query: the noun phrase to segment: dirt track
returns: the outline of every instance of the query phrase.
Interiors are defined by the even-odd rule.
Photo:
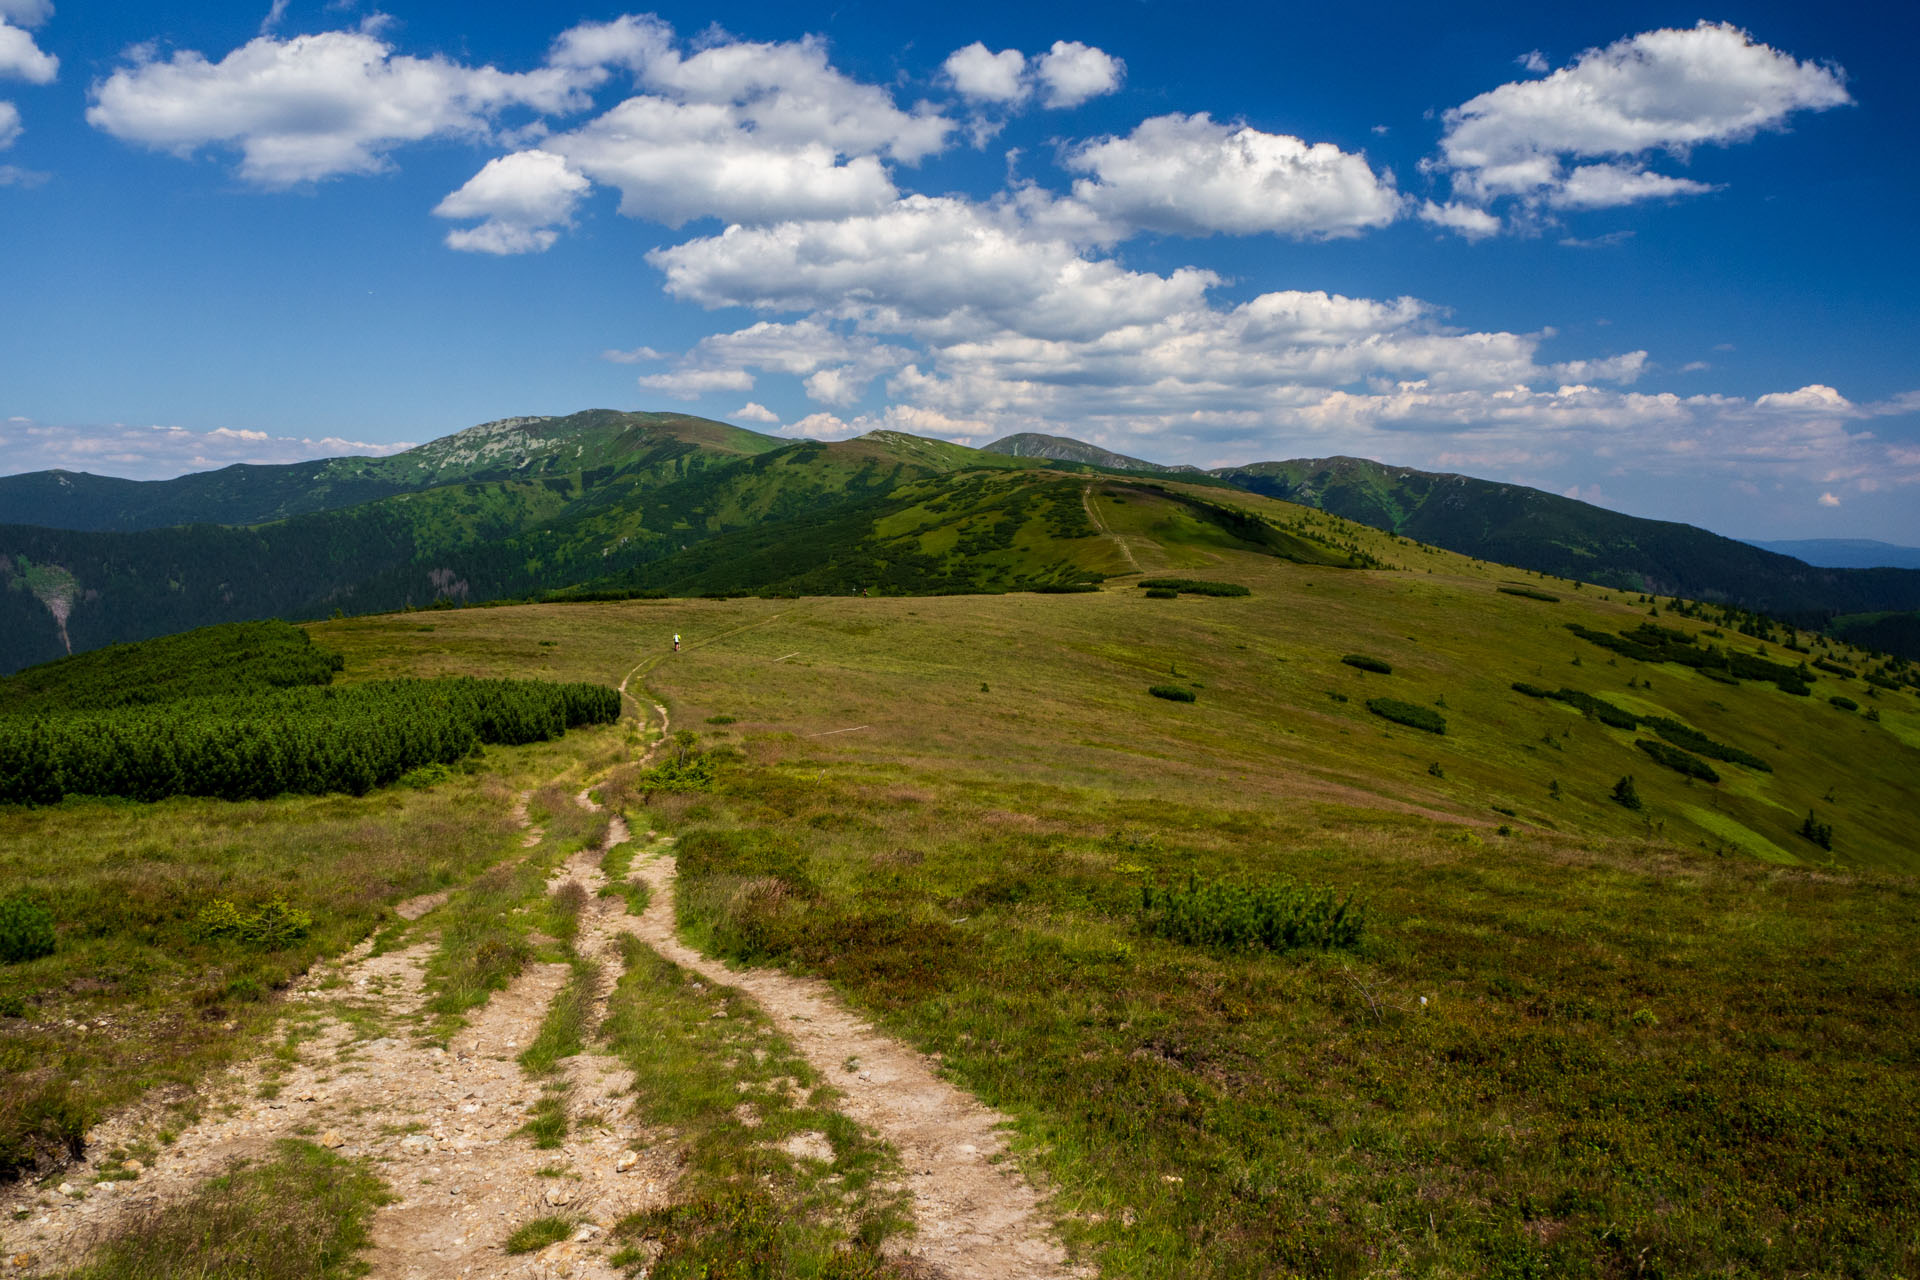
[[[678,1156],[631,1119],[632,1076],[617,1061],[591,1049],[562,1063],[567,1111],[607,1120],[605,1127],[576,1125],[561,1150],[538,1150],[522,1131],[532,1104],[559,1082],[528,1077],[516,1062],[571,972],[564,964],[535,964],[478,1010],[444,1050],[420,1039],[430,944],[375,956],[369,943],[308,973],[289,995],[285,1025],[308,1026],[291,1062],[265,1054],[206,1088],[202,1116],[132,1181],[92,1183],[103,1170],[78,1165],[66,1172],[73,1194],[17,1188],[6,1208],[25,1216],[0,1223],[0,1254],[19,1275],[41,1274],[75,1265],[93,1242],[245,1160],[265,1156],[277,1138],[303,1136],[371,1162],[399,1198],[376,1214],[369,1262],[378,1280],[451,1280],[462,1275],[608,1278],[606,1229],[628,1212],[669,1202]],[[1036,1194],[1005,1155],[1001,1116],[941,1078],[930,1060],[869,1027],[845,1009],[825,984],[774,971],[736,969],[693,952],[675,937],[672,842],[661,839],[635,860],[634,874],[653,891],[645,915],[633,918],[620,897],[601,897],[603,848],[579,851],[549,882],[550,891],[573,879],[588,891],[576,946],[602,965],[593,1021],[604,1013],[620,933],[631,933],[673,962],[754,999],[812,1066],[846,1093],[845,1112],[899,1152],[917,1233],[901,1250],[928,1272],[962,1280],[1079,1275],[1049,1231]],[[524,1222],[551,1215],[576,1221],[574,1238],[520,1258],[504,1253],[505,1237]],[[91,1132],[90,1150],[103,1152],[151,1138],[157,1115],[136,1107]],[[402,918],[431,920],[443,893],[400,904]],[[629,839],[624,821],[610,823],[609,845]],[[539,845],[542,833],[529,826],[526,845]],[[577,802],[597,808],[585,789]]]

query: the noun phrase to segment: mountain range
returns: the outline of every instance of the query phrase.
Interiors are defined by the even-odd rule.
[[[1873,568],[1880,567],[1920,569],[1920,548],[1903,546],[1870,539],[1819,539],[1768,541],[1748,539],[1750,544],[1776,553],[1791,556],[1817,566],[1847,568]]]
[[[1342,458],[1269,462],[1210,470],[1156,464],[1062,437],[1018,434],[978,449],[886,430],[842,442],[792,441],[689,415],[593,410],[562,417],[519,417],[483,424],[387,458],[348,457],[279,466],[238,466],[161,481],[131,481],[56,470],[0,478],[0,671],[213,622],[459,605],[548,594],[817,594],[856,590],[917,593],[1060,589],[1126,571],[1124,540],[1102,537],[1095,494],[1151,501],[1172,536],[1333,565],[1362,563],[1336,523],[1303,519],[1302,506],[1482,559],[1623,590],[1732,603],[1893,651],[1920,657],[1920,570],[1827,568],[1678,523],[1644,520],[1521,486]]]

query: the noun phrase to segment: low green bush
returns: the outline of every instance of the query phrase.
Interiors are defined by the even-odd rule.
[[[1168,590],[1179,593],[1221,597],[1243,597],[1251,595],[1250,589],[1242,585],[1215,581],[1168,577],[1142,579],[1137,585],[1142,588]]]
[[[1546,592],[1524,587],[1501,586],[1496,589],[1501,593],[1545,602],[1556,603],[1560,602],[1560,597]]]
[[[1744,750],[1719,743],[1679,721],[1664,717],[1641,717],[1641,723],[1652,728],[1663,738],[1677,746],[1709,758],[1741,764],[1762,772],[1772,772],[1772,767],[1767,761]]]
[[[1639,718],[1621,708],[1592,695],[1565,687],[1552,691],[1524,682],[1515,682],[1510,687],[1528,697],[1556,700],[1578,708],[1587,715],[1613,727],[1631,730],[1639,727]]]
[[[1384,661],[1367,655],[1357,654],[1346,654],[1341,659],[1341,663],[1363,670],[1383,674],[1389,674],[1393,671],[1391,665]]]
[[[1369,699],[1366,705],[1371,712],[1386,719],[1431,733],[1444,735],[1446,731],[1445,718],[1431,709],[1391,698]]]
[[[1180,593],[1174,590],[1165,588],[1153,588],[1145,592],[1146,598],[1153,599],[1176,599]]]
[[[1617,803],[1633,811],[1641,811],[1644,805],[1631,775],[1626,775],[1617,781],[1612,790],[1611,797]]]
[[[1840,695],[1835,695],[1828,698],[1831,705],[1849,712],[1856,711],[1859,705],[1856,701],[1848,697]]]
[[[637,784],[642,791],[710,791],[715,779],[714,762],[710,754],[696,748],[696,737],[690,730],[680,730],[674,734],[660,763],[640,775]]]
[[[56,947],[56,939],[53,916],[45,904],[32,896],[17,892],[0,900],[0,963],[19,963],[52,954]]]
[[[1187,944],[1230,951],[1265,950],[1280,953],[1308,947],[1351,949],[1358,946],[1364,932],[1364,911],[1348,897],[1337,902],[1332,889],[1279,879],[1249,888],[1220,880],[1200,881],[1191,875],[1185,889],[1158,889],[1142,885],[1140,915],[1143,930]]]
[[[1661,742],[1640,738],[1635,745],[1662,765],[1688,776],[1712,783],[1720,782],[1720,776],[1704,760]]]
[[[1193,690],[1182,686],[1166,685],[1154,685],[1149,687],[1149,693],[1156,697],[1172,701],[1191,703],[1196,701],[1197,695]]]
[[[305,937],[312,924],[309,914],[294,907],[282,897],[277,897],[244,914],[233,902],[216,898],[201,909],[196,922],[201,936],[209,940],[231,939],[267,950],[277,950]]]

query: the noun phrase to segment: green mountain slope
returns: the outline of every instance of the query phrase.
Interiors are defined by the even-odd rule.
[[[1255,463],[1203,473],[1248,491],[1306,505],[1478,558],[1638,592],[1728,602],[1810,626],[1825,627],[1839,615],[1906,613],[1920,609],[1920,571],[1899,567],[1821,568],[1786,554],[1687,525],[1634,517],[1528,487],[1418,470],[1349,457]],[[990,443],[985,450],[1151,472],[1173,469],[1058,436],[1021,435]],[[1871,632],[1904,656],[1920,658],[1920,616],[1877,625]]]
[[[196,524],[93,529],[0,523],[0,671],[110,644],[216,623],[521,599],[553,592],[975,592],[1073,584],[1104,575],[1205,568],[1183,550],[1213,544],[1305,563],[1373,563],[1348,527],[1304,523],[1303,506],[1478,558],[1634,591],[1738,603],[1814,627],[1847,616],[1852,635],[1901,653],[1920,648],[1908,610],[1920,609],[1920,571],[1820,569],[1684,525],[1641,520],[1526,488],[1344,459],[1262,464],[1213,472],[1116,469],[1150,464],[1055,437],[1010,437],[983,451],[885,430],[842,442],[784,441],[702,418],[594,410],[563,417],[502,419],[385,459],[346,458],[287,467],[236,468],[145,485],[113,482],[71,501],[68,521],[135,526],[194,513]],[[0,480],[0,492],[32,494],[81,476]],[[1390,561],[1402,543],[1379,543]]]
[[[134,481],[59,470],[0,477],[0,512],[7,523],[89,531],[132,531],[195,523],[245,525],[359,505],[393,495],[459,482],[506,480],[646,467],[694,452],[730,457],[745,456],[781,446],[781,441],[720,422],[677,414],[591,410],[563,417],[519,417],[482,424],[389,457],[346,457],[283,465],[239,465],[162,481]]]
[[[1823,569],[1685,524],[1636,518],[1528,487],[1412,470],[1351,457],[1263,463],[1215,472],[1239,487],[1308,505],[1483,559],[1635,591],[1725,601],[1806,624],[1821,625],[1836,614],[1920,608],[1920,572],[1896,569]]]
[[[212,623],[274,616],[298,618],[522,597],[592,583],[686,579],[697,570],[638,572],[721,535],[760,527],[772,542],[806,546],[821,518],[855,512],[905,484],[949,475],[962,465],[991,476],[1031,471],[1038,465],[891,432],[839,443],[780,442],[714,424],[678,423],[668,432],[627,415],[580,415],[541,424],[540,451],[521,454],[522,429],[478,429],[414,452],[410,477],[467,474],[462,482],[400,492],[368,503],[243,526],[201,524],[131,532],[94,532],[0,525],[0,668],[11,669],[63,654]],[[730,573],[720,585],[736,590],[774,586]],[[514,479],[484,479],[504,467]]]

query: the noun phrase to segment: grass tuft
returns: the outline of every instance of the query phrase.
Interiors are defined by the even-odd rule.
[[[534,1252],[567,1239],[573,1230],[573,1221],[565,1217],[549,1216],[532,1220],[522,1225],[509,1235],[503,1247],[508,1255],[519,1255]]]
[[[69,1275],[69,1280],[337,1280],[364,1273],[358,1255],[367,1244],[373,1211],[389,1199],[380,1180],[360,1164],[301,1140],[284,1140],[269,1161],[239,1167],[202,1185],[187,1199],[144,1213],[95,1249],[88,1263]]]

